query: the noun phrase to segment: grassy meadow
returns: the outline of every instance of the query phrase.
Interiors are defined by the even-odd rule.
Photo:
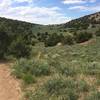
[[[27,60],[25,59],[21,59],[15,63],[15,65],[13,73],[19,78],[23,79],[23,91],[25,91],[25,96],[26,100],[100,100],[100,60],[99,62],[100,56],[100,37],[96,37],[98,38],[94,38],[88,41],[83,43],[77,44],[70,46],[67,45],[63,46],[62,45],[53,47],[43,47],[45,46],[41,44],[37,44],[34,48],[33,46],[32,58]]]

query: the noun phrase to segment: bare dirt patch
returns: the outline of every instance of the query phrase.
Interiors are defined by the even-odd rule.
[[[85,45],[92,44],[96,42],[96,39],[89,39],[91,40],[81,43],[79,44],[81,45]]]
[[[10,64],[8,64],[10,63],[0,62],[0,100],[20,100],[21,98],[21,91],[19,81],[12,76],[11,73]]]

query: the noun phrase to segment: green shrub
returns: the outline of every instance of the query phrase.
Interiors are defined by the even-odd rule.
[[[58,35],[57,33],[54,33],[50,35],[49,36],[44,42],[44,43],[46,47],[50,46],[54,46],[58,44],[57,43],[61,42],[61,41],[63,37],[63,35],[62,34]]]
[[[96,36],[100,36],[100,28],[97,32],[96,30],[96,34],[95,32]]]
[[[100,76],[98,76],[95,84],[98,86],[100,85]],[[100,75],[100,74],[99,73],[99,75]]]
[[[74,39],[72,35],[68,35],[64,37],[62,41],[63,44],[66,44],[70,45],[74,44]]]
[[[24,24],[19,22],[6,19],[1,19],[0,22],[1,22],[0,27],[0,58],[2,58],[12,55],[15,57],[19,58],[20,57],[26,57],[30,55],[31,50],[30,45],[32,45],[33,34],[31,30],[31,25],[26,26],[24,22]],[[17,23],[19,24],[16,24]]]
[[[80,96],[81,93],[86,92],[88,93],[90,88],[90,86],[89,88],[87,84],[84,80],[78,81],[77,81],[73,79],[67,78],[69,79],[65,79],[65,77],[57,77],[59,78],[54,78],[47,81],[47,83],[45,83],[38,91],[37,90],[35,94],[30,96],[31,97],[35,100],[49,100],[47,99],[54,100],[78,100]],[[84,99],[84,100],[88,100],[88,99]],[[91,99],[89,99],[89,100],[93,100]],[[95,98],[94,100],[96,100]]]
[[[16,61],[16,62],[13,66],[13,70],[14,68],[13,73],[17,76],[15,77],[22,78],[23,78],[23,75],[29,73],[32,68],[32,67],[34,63],[32,60],[29,60],[22,58],[20,60]]]
[[[96,91],[93,92],[89,95],[91,96],[86,97],[85,100],[100,100],[100,92]]]
[[[29,57],[31,52],[31,48],[30,45],[27,45],[24,40],[18,39],[14,41],[13,41],[9,47],[9,52],[10,54],[15,56],[17,58],[25,57]]]
[[[44,62],[36,62],[33,67],[31,73],[36,76],[47,75],[51,74],[50,73],[50,68],[48,64]]]
[[[53,79],[55,80],[50,80],[46,83],[45,88],[47,92],[48,93],[52,95],[55,94],[55,95],[59,95],[62,90],[62,89],[66,88],[66,85],[64,81],[60,79]]]
[[[90,86],[85,82],[87,81],[81,80],[78,82],[78,90],[81,92],[88,92],[90,88]]]
[[[24,59],[23,58],[21,59],[14,64],[13,68],[14,68],[13,72],[16,76],[16,77],[20,78],[24,78],[22,77],[26,74],[30,74],[29,73],[34,76],[36,76],[49,75],[50,73],[50,68],[48,64],[48,63],[43,62],[39,61],[41,62],[37,61],[30,60]]]
[[[3,57],[7,54],[8,48],[11,42],[11,36],[9,36],[5,29],[3,29],[5,28],[0,26],[0,59],[5,58]]]
[[[99,75],[100,73],[100,64],[97,62],[90,62],[86,64],[87,65],[83,67],[85,67],[84,72],[85,74],[92,75]]]
[[[92,34],[90,33],[85,32],[82,32],[74,34],[75,36],[75,40],[77,43],[81,43],[87,41],[92,38]]]
[[[75,94],[76,84],[74,81],[74,80],[69,79],[65,80],[61,78],[59,79],[54,79],[50,80],[45,84],[45,88],[48,94],[52,95],[56,95],[57,96],[66,94],[67,95],[71,98],[71,96],[74,96],[76,93]],[[70,99],[73,100],[74,100],[74,99]],[[71,94],[72,94],[73,95],[71,95]],[[77,99],[75,99],[75,100],[76,100]]]
[[[60,71],[62,75],[69,76],[73,76],[77,74],[75,68],[67,66],[62,66],[59,71]]]
[[[35,83],[35,78],[30,74],[26,74],[23,76],[23,80],[25,84],[30,84]]]

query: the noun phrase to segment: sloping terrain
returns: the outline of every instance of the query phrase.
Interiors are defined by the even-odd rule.
[[[11,72],[9,66],[10,66],[9,63],[1,62],[0,63],[0,100],[20,100],[21,98],[21,91],[19,82],[13,77],[11,76]]]
[[[87,15],[86,16],[76,19],[75,19],[67,23],[63,24],[65,26],[63,27],[70,28],[82,29],[86,29],[96,27],[100,22],[100,12],[98,12],[93,14]]]
[[[59,25],[46,25],[48,26],[27,23],[23,22],[6,19],[4,18],[0,20],[0,44],[1,50],[0,48],[1,58],[2,58],[6,56],[9,60],[11,56],[17,58],[17,60],[14,65],[13,68],[13,73],[17,78],[22,79],[23,83],[23,89],[25,93],[25,99],[28,100],[100,100],[100,29],[100,14],[99,12],[94,14],[79,18],[80,19],[73,20],[67,23]],[[21,94],[19,82],[14,78],[11,76],[11,72],[9,68],[9,64],[7,63],[0,63],[0,96],[1,100],[19,100]],[[66,37],[65,35],[68,35],[68,33],[70,37]],[[43,44],[47,43],[47,46]],[[61,43],[65,42],[65,44]],[[33,34],[38,33],[35,35]],[[54,33],[56,34],[51,34]],[[66,41],[61,41],[64,40]]]
[[[26,92],[26,100],[100,100],[100,51],[100,37],[96,37],[98,38],[94,38],[90,41],[70,46],[66,45],[65,46],[59,45],[61,46],[47,47],[43,47],[42,45],[38,45],[33,48],[33,53],[34,51],[33,58],[30,60],[24,59],[19,60],[15,65],[16,66],[15,71],[15,75],[18,77],[22,78],[22,80],[26,83],[28,83],[24,89]],[[23,77],[24,74],[24,79]]]
[[[51,34],[52,33],[56,33],[54,32],[59,33],[67,33],[67,30],[69,33],[70,28],[72,32],[73,28],[75,32],[75,28],[77,30],[84,30],[84,29],[88,31],[88,30],[92,29],[92,33],[94,31],[100,27],[100,12],[98,12],[96,13],[84,16],[80,18],[76,19],[73,20],[63,24],[53,25],[44,25],[34,24],[26,22],[15,20],[8,19],[4,18],[0,18],[0,26],[3,27],[7,27],[5,28],[8,33],[10,32],[10,34],[14,33],[17,34],[25,32],[26,33],[32,31],[33,34],[37,34],[38,32],[43,33],[47,32]]]

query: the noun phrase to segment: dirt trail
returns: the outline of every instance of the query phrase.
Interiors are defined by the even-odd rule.
[[[19,80],[16,80],[12,75],[11,77],[11,72],[9,66],[10,66],[9,63],[5,63],[3,62],[1,63],[0,61],[0,100],[20,100],[21,98],[21,92],[20,85],[18,81]]]

